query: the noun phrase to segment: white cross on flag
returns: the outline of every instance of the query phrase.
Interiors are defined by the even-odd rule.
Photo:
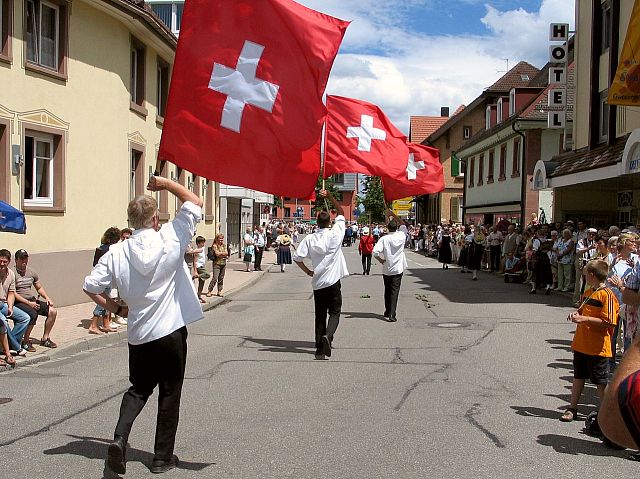
[[[392,124],[379,107],[370,103],[354,99],[328,95],[327,100],[328,115],[327,120],[324,176],[328,177],[337,173],[361,173],[376,176],[388,175],[399,179],[407,175],[407,155],[406,136]]]
[[[290,0],[189,0],[185,5],[158,159],[169,161],[197,175],[234,186],[241,186],[279,195],[304,198],[312,195],[320,169],[320,139],[326,111],[322,98],[332,65],[348,23],[312,10]]]

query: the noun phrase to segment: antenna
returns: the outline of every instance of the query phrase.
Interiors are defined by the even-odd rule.
[[[506,58],[501,59],[506,62],[506,70],[502,71],[503,70],[498,70],[497,73],[507,73],[509,70],[509,60],[510,59]]]

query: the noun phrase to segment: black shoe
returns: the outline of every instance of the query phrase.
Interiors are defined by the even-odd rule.
[[[328,357],[331,357],[331,343],[326,335],[325,335],[321,337],[321,342],[324,350],[324,354]]]
[[[536,294],[536,290],[534,289],[533,289],[529,291],[529,294]]]
[[[320,353],[316,353],[315,355],[315,359],[318,360],[324,360],[326,359],[325,354]]]
[[[118,474],[126,474],[126,441],[120,436],[116,436],[113,442],[110,443],[108,449],[108,455],[107,464],[110,470]]]
[[[550,295],[551,291],[551,289],[552,288],[548,287],[545,290],[545,295]]]
[[[394,315],[393,317],[389,317],[388,321],[391,322],[397,322],[397,319]]]
[[[168,460],[163,460],[154,458],[151,465],[150,470],[153,473],[163,473],[175,468],[178,463],[178,457],[174,454],[171,459],[167,461]]]

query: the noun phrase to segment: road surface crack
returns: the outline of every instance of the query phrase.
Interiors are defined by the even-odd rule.
[[[418,380],[411,385],[409,387],[404,393],[398,404],[392,409],[395,411],[399,411],[403,406],[413,391],[417,389],[420,385],[430,383],[437,381],[448,381],[448,376],[447,371],[452,364],[444,364],[438,369],[429,373]]]
[[[480,404],[476,402],[465,414],[465,418],[470,424],[478,429],[488,438],[493,442],[496,447],[501,448],[507,447],[500,441],[498,437],[483,426],[475,419],[475,416],[479,414],[479,410]]]

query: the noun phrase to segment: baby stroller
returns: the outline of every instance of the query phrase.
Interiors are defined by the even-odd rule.
[[[523,283],[526,279],[527,275],[526,264],[526,259],[523,255],[523,257],[517,258],[517,262],[513,266],[512,268],[505,268],[504,278],[504,282],[507,283],[513,282],[514,283]]]

